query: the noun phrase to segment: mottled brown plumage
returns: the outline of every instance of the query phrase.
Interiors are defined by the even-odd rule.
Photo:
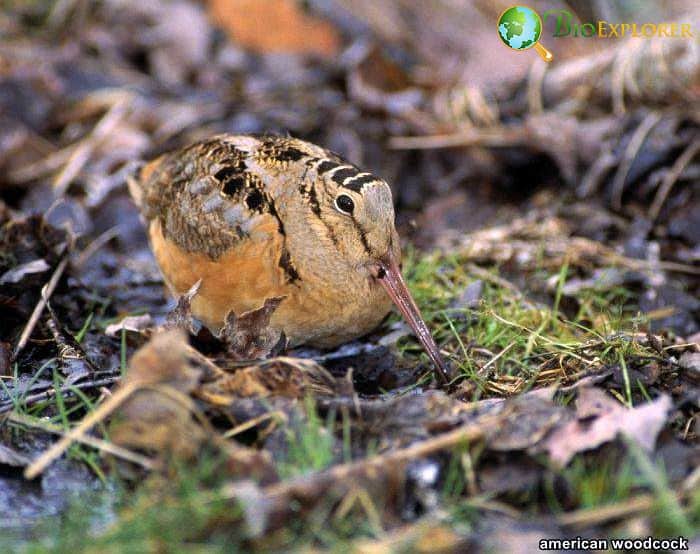
[[[180,296],[201,278],[201,287],[192,302],[192,313],[214,329],[221,327],[229,310],[240,313],[261,307],[267,297],[285,296],[270,323],[284,332],[292,345],[305,344],[328,348],[360,336],[374,329],[390,310],[392,298],[404,314],[442,373],[445,369],[436,348],[402,280],[399,272],[400,248],[395,226],[391,191],[386,182],[316,145],[292,138],[221,135],[165,155],[147,164],[129,185],[132,196],[145,217],[154,254],[172,291]]]

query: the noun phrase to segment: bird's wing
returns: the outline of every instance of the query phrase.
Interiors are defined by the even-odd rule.
[[[254,240],[261,235],[278,232],[282,229],[282,223],[270,197],[270,192],[257,172],[249,168],[248,162],[260,143],[253,137],[221,136],[166,154],[144,166],[137,178],[130,181],[129,186],[132,196],[146,219],[150,222],[158,220],[164,235],[186,251],[203,253],[214,259],[230,248],[247,240]]]

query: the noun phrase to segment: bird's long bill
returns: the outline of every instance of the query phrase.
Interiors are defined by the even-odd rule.
[[[379,280],[412,329],[435,366],[437,375],[443,383],[447,383],[449,379],[447,368],[441,357],[437,346],[423,319],[421,314],[406,285],[394,256],[390,253],[385,259],[378,263],[383,271],[379,276]]]

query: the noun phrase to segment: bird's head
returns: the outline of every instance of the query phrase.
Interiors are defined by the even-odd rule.
[[[315,203],[312,209],[316,210],[326,230],[351,266],[367,273],[368,279],[381,285],[408,322],[438,370],[438,375],[446,382],[448,373],[437,347],[406,285],[401,272],[401,254],[399,240],[394,221],[395,217],[391,189],[385,181],[369,173],[360,171],[353,165],[336,161],[326,160],[317,164],[316,171],[322,186],[316,186]]]
[[[318,188],[324,191],[319,199],[322,222],[329,232],[334,234],[333,239],[349,264],[357,269],[370,271],[373,264],[391,253],[400,261],[400,251],[399,242],[394,223],[395,217],[391,189],[385,181],[367,172],[363,172],[348,164],[338,163],[331,169],[322,171],[331,165],[321,162],[318,171],[323,186]]]

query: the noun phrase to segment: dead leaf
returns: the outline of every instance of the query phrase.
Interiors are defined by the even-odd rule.
[[[266,299],[263,306],[257,309],[248,311],[238,316],[233,312],[229,312],[225,323],[217,337],[226,343],[230,354],[237,359],[254,359],[267,357],[275,351],[280,351],[286,346],[286,339],[281,331],[268,326],[272,315],[285,297],[281,296]]]
[[[203,428],[193,420],[194,403],[189,395],[199,383],[201,371],[192,364],[187,347],[187,340],[182,330],[171,330],[154,336],[148,343],[133,355],[123,387],[131,386],[135,383],[140,387],[123,405],[120,411],[121,419],[114,425],[110,436],[115,443],[125,447],[160,452],[171,452],[186,457],[195,456],[206,436]]]
[[[164,84],[171,86],[182,86],[187,83],[193,73],[208,66],[213,31],[204,10],[199,2],[189,2],[185,0],[171,0],[167,2],[151,1],[138,2],[118,0],[106,1],[103,8],[110,21],[112,36],[122,36],[122,45],[132,51],[142,51],[147,58],[150,73]]]
[[[142,314],[144,315],[132,316],[127,316],[118,322],[108,325],[105,330],[105,334],[110,337],[118,337],[123,329],[124,330],[139,333],[153,325],[153,321],[150,314]]]
[[[489,439],[489,448],[498,451],[524,450],[533,446],[540,442],[548,432],[566,416],[564,407],[553,403],[553,396],[556,390],[555,386],[542,389],[536,389],[520,396],[507,400],[504,406],[504,413],[508,414],[497,433]]]
[[[304,13],[300,3],[294,0],[266,0],[262,3],[258,0],[211,0],[209,5],[212,18],[227,31],[233,40],[245,48],[262,53],[278,52],[302,54],[315,54],[330,58],[338,54],[340,46],[340,36],[331,24],[321,19]]]
[[[165,328],[179,328],[184,329],[195,335],[200,331],[201,325],[198,321],[194,319],[191,313],[191,303],[193,299],[198,292],[202,282],[200,278],[187,292],[178,298],[176,307],[167,315]]]
[[[576,407],[576,419],[556,428],[543,444],[543,449],[547,452],[554,463],[565,467],[575,454],[595,448],[616,438],[618,434],[624,434],[638,442],[641,447],[648,451],[653,449],[657,436],[666,421],[667,415],[672,406],[672,402],[669,396],[663,395],[651,402],[631,409],[626,408],[611,398],[602,390],[595,388],[584,388],[579,391]]]
[[[330,396],[336,391],[336,383],[332,376],[321,366],[312,360],[286,357],[280,357],[254,365],[238,369],[233,373],[226,373],[212,381],[204,384],[197,389],[197,396],[214,405],[227,406],[239,398],[256,397],[260,398],[269,396],[293,398],[301,398],[310,391],[317,395]]]
[[[164,82],[171,85],[181,85],[187,81],[188,73],[207,65],[212,31],[202,7],[194,3],[178,1],[165,4],[155,3],[154,25],[152,31],[153,46],[149,48],[153,72]]]
[[[0,278],[0,285],[8,283],[19,283],[27,274],[42,273],[47,271],[50,267],[48,263],[43,259],[40,258],[20,265],[4,273]]]
[[[0,464],[8,465],[16,467],[24,467],[30,464],[31,460],[26,456],[7,446],[0,443]]]
[[[133,356],[122,389],[130,387],[135,391],[127,398],[119,411],[119,417],[112,425],[110,436],[115,443],[128,448],[149,451],[165,457],[171,455],[188,460],[195,460],[205,447],[212,446],[224,455],[224,470],[228,476],[252,478],[268,481],[276,479],[276,474],[267,453],[248,448],[222,439],[199,410],[194,397],[206,373],[205,369],[222,371],[189,348],[184,330],[178,329],[157,334]],[[210,367],[198,367],[204,363]]]
[[[416,108],[424,98],[420,89],[412,86],[402,68],[385,56],[377,49],[372,49],[367,54],[348,75],[348,91],[350,96],[360,104],[374,110],[384,110],[389,113],[400,113]]]

